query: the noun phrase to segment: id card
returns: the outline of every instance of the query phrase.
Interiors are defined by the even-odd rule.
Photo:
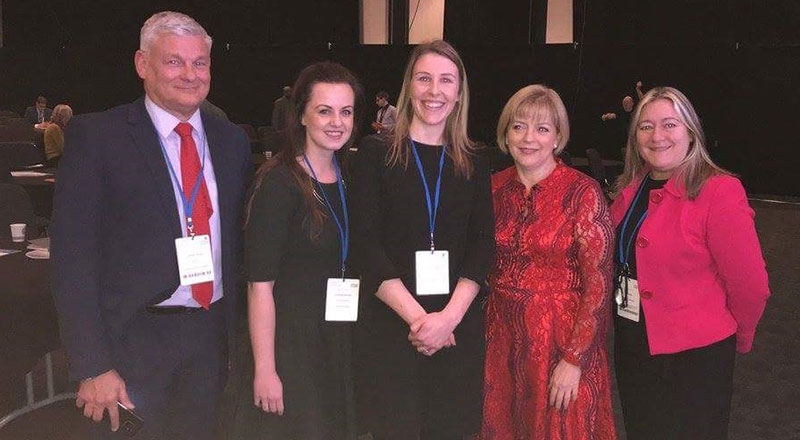
[[[214,280],[214,271],[210,240],[210,236],[206,234],[192,237],[185,237],[175,239],[176,252],[180,279],[180,283],[183,287]]]
[[[437,251],[424,250],[415,252],[416,295],[437,295],[450,293],[449,272],[449,252],[441,250]]]
[[[631,320],[635,322],[639,322],[640,310],[640,298],[637,279],[623,278],[622,283],[627,283],[627,306],[623,308],[621,304],[623,296],[623,294],[620,286],[615,292],[615,299],[617,306],[617,312],[618,316]]]
[[[327,282],[326,297],[325,321],[348,321],[353,322],[357,321],[360,279],[355,279],[329,278]]]

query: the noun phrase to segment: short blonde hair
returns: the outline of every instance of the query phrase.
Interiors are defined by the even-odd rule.
[[[71,118],[73,114],[72,110],[68,105],[64,104],[58,104],[54,109],[51,116],[51,122],[52,122],[60,126],[61,128],[65,128]]]
[[[554,152],[556,156],[563,151],[569,139],[570,131],[567,111],[558,93],[552,89],[540,84],[535,84],[524,87],[516,92],[505,105],[498,122],[496,135],[499,149],[508,155],[507,135],[508,129],[515,117],[531,117],[535,120],[548,120],[555,126],[558,145]]]
[[[213,41],[204,28],[195,20],[189,16],[178,12],[168,11],[163,11],[154,14],[145,22],[140,31],[140,51],[147,52],[157,38],[163,34],[182,36],[199,36],[203,37],[210,52]]]
[[[646,167],[646,163],[639,153],[637,131],[643,108],[647,105],[658,100],[665,100],[670,102],[679,119],[686,127],[690,138],[689,149],[676,174],[681,180],[689,199],[695,199],[699,194],[705,181],[713,175],[722,174],[733,175],[728,171],[723,169],[713,162],[706,148],[706,140],[700,119],[688,98],[680,91],[672,87],[656,87],[647,92],[641,99],[632,114],[625,153],[623,172],[618,178],[614,186],[614,195],[618,194],[634,180],[642,176]]]

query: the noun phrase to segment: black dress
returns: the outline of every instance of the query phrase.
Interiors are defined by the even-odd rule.
[[[376,439],[415,439],[421,430],[439,438],[457,437],[479,431],[482,411],[482,384],[485,344],[483,303],[485,291],[476,298],[455,331],[456,347],[442,349],[431,357],[420,355],[408,340],[409,326],[374,294],[384,280],[399,278],[413,295],[415,290],[414,255],[416,251],[429,249],[429,222],[423,186],[412,155],[407,167],[385,165],[388,146],[387,138],[369,137],[362,142],[352,167],[353,183],[351,194],[353,259],[362,278],[361,303],[355,341],[356,390],[360,433],[371,431]],[[481,157],[473,157],[474,171],[470,179],[456,176],[453,162],[448,155],[443,168],[440,203],[436,220],[435,248],[449,251],[451,293],[460,277],[468,278],[483,286],[494,259],[494,222],[488,169]],[[441,146],[417,144],[429,188],[435,188]],[[414,296],[428,313],[443,310],[451,295]]]
[[[280,165],[268,173],[254,195],[251,214],[245,232],[245,258],[249,282],[275,281],[273,292],[276,310],[276,332],[275,351],[277,372],[283,385],[285,411],[283,416],[267,415],[263,434],[266,438],[283,439],[354,439],[350,330],[352,323],[326,322],[324,318],[327,278],[340,276],[340,241],[336,225],[323,201],[317,200],[326,216],[321,234],[315,242],[310,239],[307,216],[309,210],[294,179],[285,165]],[[341,204],[337,183],[322,185],[338,216],[342,219]]]

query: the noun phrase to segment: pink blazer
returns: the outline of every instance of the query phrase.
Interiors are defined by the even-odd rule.
[[[737,352],[750,352],[757,324],[763,312],[769,293],[767,274],[754,224],[754,212],[749,206],[743,186],[737,178],[726,175],[717,175],[708,180],[695,200],[689,200],[679,179],[670,179],[662,189],[650,191],[648,213],[639,231],[636,246],[636,261],[641,303],[646,316],[646,328],[651,354],[674,353],[715,343],[735,333]],[[622,220],[642,179],[635,179],[616,199],[610,208],[615,228]]]

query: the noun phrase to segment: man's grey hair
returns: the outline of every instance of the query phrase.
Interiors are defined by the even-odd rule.
[[[177,12],[167,11],[163,11],[154,14],[145,22],[141,29],[140,36],[140,51],[147,52],[158,37],[165,34],[181,36],[203,36],[210,51],[213,41],[204,28],[195,20],[187,15]]]

